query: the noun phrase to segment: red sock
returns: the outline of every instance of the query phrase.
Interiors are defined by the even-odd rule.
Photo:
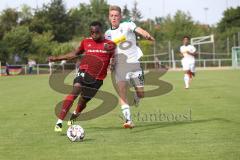
[[[193,76],[193,75],[191,71],[188,72],[190,78],[194,77]]]
[[[86,106],[86,104],[82,105],[78,104],[76,109],[75,112],[77,114],[81,113],[85,108]]]
[[[72,105],[74,101],[77,97],[78,96],[74,95],[71,94],[67,96],[64,101],[62,107],[61,111],[58,117],[60,118],[58,119],[64,120],[64,119]]]

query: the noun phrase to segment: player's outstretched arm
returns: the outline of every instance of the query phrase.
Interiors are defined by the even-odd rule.
[[[194,53],[188,52],[187,51],[188,54],[194,56],[194,57],[197,56],[197,52],[192,52]]]
[[[148,40],[153,41],[155,41],[154,37],[153,37],[146,31],[140,27],[138,27],[135,29],[135,33],[136,32]]]
[[[56,56],[50,56],[48,59],[49,62],[54,62],[64,60],[70,60],[75,58],[79,55],[77,54],[81,54],[79,50],[75,50],[75,51],[70,52],[64,55]]]
[[[109,66],[110,66],[110,70],[113,71],[114,71],[116,63],[114,62],[116,62],[114,57],[114,55],[111,59]]]
[[[180,57],[184,57],[183,53],[179,52],[181,53],[179,53]]]

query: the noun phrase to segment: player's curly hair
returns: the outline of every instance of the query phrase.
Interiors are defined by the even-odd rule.
[[[102,28],[102,23],[98,21],[95,21],[91,22],[89,26],[91,27],[94,26],[100,26],[98,27]]]
[[[183,38],[183,39],[188,38],[186,39],[190,40],[190,36],[185,35]]]

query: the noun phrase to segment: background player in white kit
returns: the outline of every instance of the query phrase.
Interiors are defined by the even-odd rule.
[[[136,101],[144,97],[144,83],[143,72],[140,65],[139,58],[143,55],[141,49],[137,46],[135,33],[137,33],[149,40],[154,41],[154,38],[146,31],[139,27],[137,27],[135,23],[131,21],[122,21],[121,10],[120,6],[110,6],[109,11],[109,20],[111,24],[111,28],[106,31],[105,35],[106,39],[112,40],[117,44],[117,48],[115,54],[115,68],[114,66],[116,82],[118,87],[118,92],[120,99],[120,103],[123,115],[125,119],[124,128],[131,128],[134,126],[131,120],[130,108],[126,98],[127,90],[127,84],[130,80],[134,83],[134,87],[136,91],[135,100]]]
[[[190,83],[193,77],[194,75],[195,77],[195,64],[196,48],[192,45],[190,45],[190,37],[186,36],[184,36],[183,41],[183,46],[180,47],[180,52],[183,57],[181,61],[184,73],[184,79],[185,87],[187,90],[190,86]]]

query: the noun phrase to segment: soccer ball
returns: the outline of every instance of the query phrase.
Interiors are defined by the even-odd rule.
[[[84,135],[85,137],[84,129],[79,125],[73,125],[69,127],[67,131],[67,137],[68,137],[70,141],[74,142],[78,142],[83,141]]]

